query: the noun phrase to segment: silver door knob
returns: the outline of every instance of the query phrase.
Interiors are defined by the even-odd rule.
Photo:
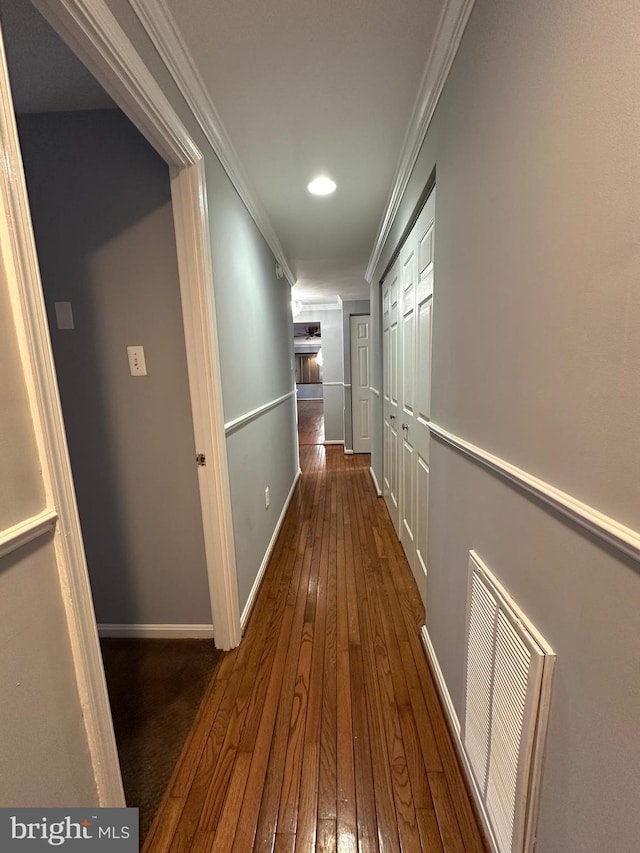
[[[402,429],[406,431],[408,430],[409,426],[408,424],[402,424]]]
[[[396,416],[392,414],[389,415],[390,420],[395,420],[396,418]]]

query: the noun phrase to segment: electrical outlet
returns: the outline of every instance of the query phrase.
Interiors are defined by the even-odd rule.
[[[270,502],[270,494],[269,487],[265,487],[265,508],[269,508]]]

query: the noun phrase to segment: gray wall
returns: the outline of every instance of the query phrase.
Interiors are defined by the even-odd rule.
[[[344,425],[345,449],[353,449],[352,407],[351,382],[351,338],[350,317],[356,315],[366,315],[370,313],[370,300],[343,300],[341,305],[342,311],[342,330],[343,352],[344,378],[345,387],[344,392]]]
[[[326,442],[344,442],[344,424],[343,420],[344,398],[344,380],[342,326],[342,314],[338,308],[331,310],[317,310],[306,306],[296,319],[296,323],[321,323],[323,361],[322,374],[323,375],[324,425]]]
[[[516,0],[478,0],[374,280],[372,298],[377,302],[379,278],[434,164],[437,168],[432,416],[436,423],[634,528],[640,528],[640,431],[638,424],[640,341],[640,254],[637,231],[640,214],[637,109],[640,86],[637,13],[628,5],[613,16],[606,4]],[[635,851],[639,838],[640,742],[637,723],[640,704],[640,579],[638,566],[446,446],[432,440],[427,605],[427,625],[456,708],[461,715],[468,550],[476,549],[548,640],[558,655],[542,794],[537,850],[541,853],[598,853],[602,850]],[[381,481],[380,435],[373,464]],[[380,382],[378,339],[376,374]]]
[[[21,116],[19,126],[34,228],[97,619],[103,624],[211,624],[211,618],[189,394],[168,168],[119,110]],[[144,345],[148,376],[134,378],[129,375],[126,346]],[[55,300],[72,301],[75,330],[57,330],[53,306]]]
[[[53,544],[48,534],[0,559],[0,624],[2,628],[0,647],[0,705],[2,712],[0,731],[0,806],[97,806],[97,795],[77,688]],[[0,267],[0,467],[0,531],[43,510],[45,506],[43,482],[9,302],[4,271]]]
[[[274,257],[180,94],[127,0],[105,0],[203,153],[205,160],[217,320],[222,374],[225,422],[241,416],[291,391],[294,387],[291,294],[287,280],[276,280]],[[295,434],[281,430],[281,423],[268,413],[259,419],[266,457],[262,462],[264,478],[245,477],[244,469],[236,464],[238,455],[253,454],[254,429],[250,424],[233,432],[233,454],[228,442],[239,590],[250,588],[261,565],[256,554],[268,546],[271,536],[260,536],[250,554],[238,546],[238,537],[246,536],[245,524],[249,513],[256,530],[264,530],[264,493],[263,478],[269,482],[272,494],[287,495],[297,472],[297,463]],[[260,358],[248,358],[246,342],[257,333],[263,345]],[[283,508],[272,500],[267,519],[273,530]],[[279,465],[280,458],[269,449],[286,441],[288,466]],[[282,406],[288,407],[291,424],[295,419],[294,397]],[[247,603],[240,594],[240,607]]]

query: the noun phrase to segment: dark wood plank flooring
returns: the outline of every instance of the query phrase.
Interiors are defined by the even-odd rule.
[[[298,416],[298,436],[300,446],[322,444],[325,438],[324,427],[323,404],[323,400],[301,400],[297,402]]]
[[[425,615],[413,579],[386,512],[370,481],[368,455],[345,456],[341,447],[306,446],[301,447],[302,478],[292,501],[242,643],[224,657],[211,684],[144,848],[147,853],[199,851],[261,851],[428,851],[432,853],[480,853],[485,850],[418,634]]]

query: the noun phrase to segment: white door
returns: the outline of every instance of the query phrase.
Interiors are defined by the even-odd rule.
[[[384,494],[391,517],[422,596],[426,597],[429,481],[429,454],[430,434],[428,426],[431,415],[431,349],[433,282],[433,243],[435,204],[435,190],[429,197],[382,286],[383,364],[383,410]]]
[[[401,296],[401,319],[400,323],[401,353],[400,412],[401,424],[400,447],[401,489],[400,512],[400,539],[412,570],[415,562],[416,513],[415,498],[415,410],[416,384],[416,314],[417,264],[414,240],[410,238],[405,244],[400,254]]]
[[[353,452],[358,453],[371,453],[371,443],[370,360],[370,315],[365,315],[350,317],[351,365],[351,381]]]
[[[383,367],[383,494],[394,528],[399,536],[399,432],[400,428],[398,398],[398,356],[399,336],[398,313],[399,287],[398,262],[397,260],[382,284]]]
[[[416,246],[417,276],[415,341],[416,370],[414,435],[414,497],[416,506],[414,575],[421,594],[425,595],[426,588],[427,560],[430,445],[430,434],[428,425],[431,415],[431,352],[433,285],[433,240],[435,201],[435,193],[433,191],[416,224]]]

